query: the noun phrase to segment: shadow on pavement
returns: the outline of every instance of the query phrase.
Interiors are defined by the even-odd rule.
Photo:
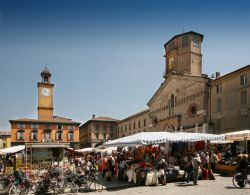
[[[249,190],[249,187],[239,188],[237,188],[233,186],[225,186],[226,189],[235,189],[235,190],[239,189],[243,189],[244,191],[244,189]]]
[[[175,184],[176,186],[185,187],[194,186],[193,182],[188,183],[186,182],[179,182]]]

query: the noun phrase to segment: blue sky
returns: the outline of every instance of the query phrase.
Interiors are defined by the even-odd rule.
[[[90,119],[93,113],[97,116],[103,115],[115,118],[122,119],[145,108],[147,103],[163,81],[162,75],[164,70],[164,51],[163,44],[177,34],[191,30],[205,35],[202,48],[203,56],[203,73],[210,75],[219,70],[223,75],[246,65],[250,64],[250,1],[246,0],[231,1],[227,0],[191,0],[187,1],[181,0],[94,0],[50,1],[0,0],[0,98],[0,130],[9,130],[9,119],[26,117],[37,118],[37,83],[40,79],[40,73],[46,63],[52,74],[52,82],[55,83],[54,114],[70,118],[82,123]]]

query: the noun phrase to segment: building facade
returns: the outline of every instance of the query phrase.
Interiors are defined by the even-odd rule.
[[[248,65],[230,73],[223,76],[221,76],[217,72],[216,78],[211,81],[211,91],[210,108],[211,112],[210,116],[211,124],[213,125],[214,133],[223,133],[242,130],[250,129],[250,122],[249,118],[250,112],[250,84],[249,80],[250,76],[250,65]]]
[[[122,120],[118,123],[117,131],[118,137],[123,137],[138,133],[147,131],[149,128],[150,119],[149,114],[149,109],[146,109],[142,111],[128,117]]]
[[[98,145],[102,145],[105,142],[109,140],[116,139],[117,137],[117,127],[118,121],[119,120],[108,117],[95,117],[95,115],[93,115],[92,119],[87,121],[87,122],[80,126],[80,144],[81,148],[92,147],[97,147]]]
[[[63,143],[67,144],[71,147],[75,148],[79,148],[79,127],[80,123],[74,121],[63,117],[54,116],[53,114],[54,106],[53,108],[54,85],[50,82],[51,74],[46,66],[41,75],[42,81],[38,83],[38,108],[37,106],[38,114],[38,119],[31,119],[23,118],[12,120],[10,120],[11,126],[11,142],[12,146],[21,145],[28,143]]]
[[[11,136],[9,131],[1,131],[0,134],[0,149],[2,149],[6,148],[11,147]]]
[[[118,138],[143,131],[178,131],[193,132],[216,133],[221,133],[250,128],[249,116],[250,104],[249,89],[250,65],[220,77],[217,71],[215,80],[202,73],[202,55],[201,51],[202,47],[203,35],[192,31],[173,36],[164,46],[165,52],[165,70],[163,76],[164,80],[163,82],[147,104],[148,108],[144,111],[121,120],[118,124]],[[143,129],[138,128],[138,120],[147,120]]]

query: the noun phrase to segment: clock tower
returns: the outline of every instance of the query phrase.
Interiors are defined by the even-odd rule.
[[[53,98],[54,90],[53,92],[54,86],[54,84],[50,83],[51,74],[46,66],[43,71],[41,73],[42,81],[38,83],[38,119],[45,120],[52,120],[53,118]]]

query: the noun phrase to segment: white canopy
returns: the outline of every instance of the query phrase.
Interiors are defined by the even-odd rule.
[[[198,141],[217,140],[224,140],[226,136],[222,135],[209,134],[201,133],[192,133],[180,132],[176,133],[166,132],[142,132],[130,136],[124,137],[110,141],[107,142],[102,145],[107,146],[117,146],[144,145],[148,145],[164,143],[169,142],[194,142]]]
[[[117,151],[117,147],[108,147],[106,148],[101,150],[102,153],[107,153],[108,155],[112,154],[113,151]]]
[[[225,135],[225,139],[228,140],[239,141],[250,140],[250,130],[241,130],[243,131],[239,131],[222,134]]]
[[[20,146],[15,146],[3,149],[0,150],[0,155],[2,155],[13,154],[21,151],[25,149],[25,146],[23,145],[18,145]]]
[[[87,153],[90,152],[88,153],[94,152],[94,148],[85,148],[76,150],[74,151],[78,152]]]

